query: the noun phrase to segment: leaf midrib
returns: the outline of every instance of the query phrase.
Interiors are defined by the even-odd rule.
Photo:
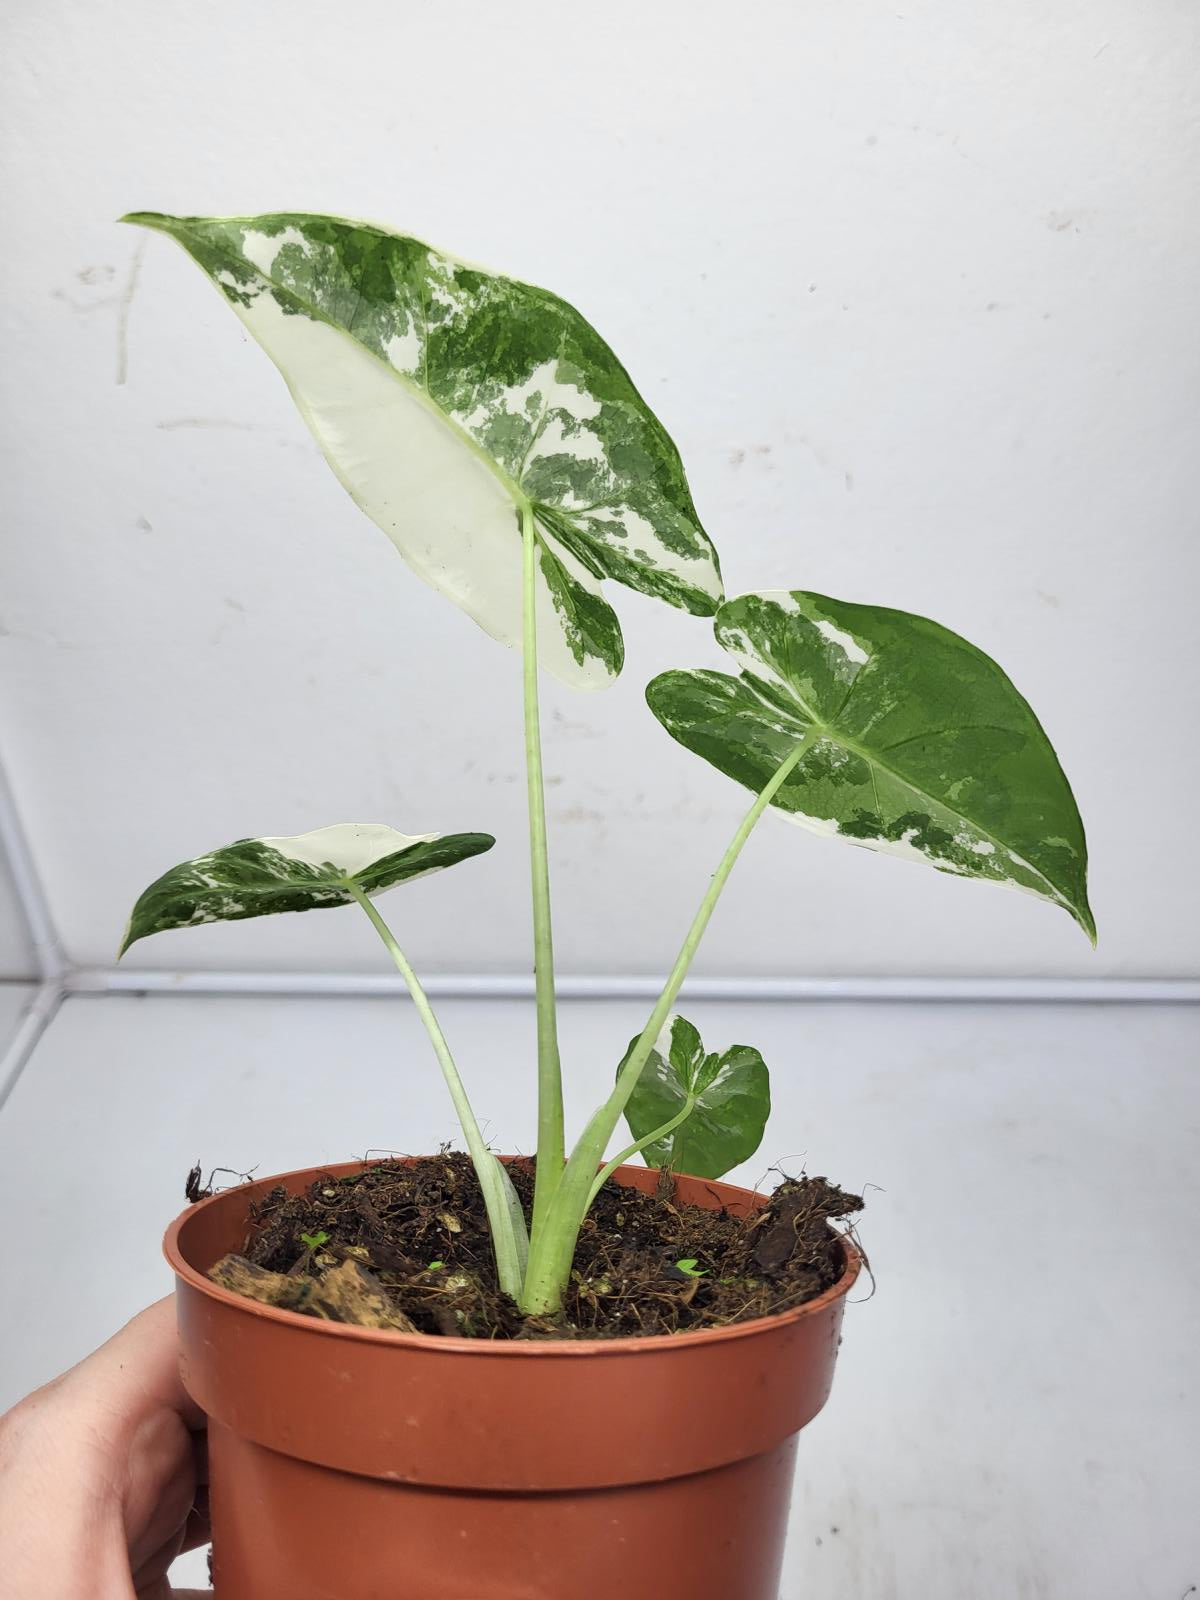
[[[321,322],[372,360],[444,425],[459,441],[498,481],[512,500],[518,512],[533,508],[529,497],[504,469],[433,397],[428,387],[429,322],[427,297],[421,289],[421,304],[423,317],[422,340],[422,363],[426,383],[419,384],[403,374],[305,296],[279,283],[243,254],[236,254],[227,247],[217,246],[218,250],[231,265],[248,268],[258,280],[275,292],[285,296],[313,320]]]
[[[230,880],[220,886],[200,884],[198,888],[209,893],[252,893],[262,897],[273,897],[320,889],[338,890],[351,895],[354,888],[364,889],[367,875],[375,871],[388,857],[382,857],[379,861],[371,863],[356,874],[348,874],[331,862],[313,868],[318,872],[328,872],[327,876],[289,881],[274,880],[259,887]],[[402,879],[395,879],[383,887],[391,887]]]
[[[1037,877],[1045,886],[1054,902],[1075,915],[1071,902],[1044,872],[1019,853],[1008,843],[949,802],[936,796],[838,729],[817,715],[790,683],[785,686],[812,724],[818,738],[838,745],[866,762],[871,773],[878,808],[878,792],[873,778],[876,768],[931,805],[940,808],[977,833]],[[744,669],[740,675],[754,693],[754,674]],[[771,702],[755,692],[755,697],[770,708]],[[839,716],[849,700],[848,692],[838,710]],[[859,673],[851,685],[851,691],[859,679]]]
[[[423,384],[418,384],[397,369],[306,297],[279,283],[244,256],[222,249],[221,253],[233,264],[245,263],[260,281],[274,291],[286,296],[314,320],[320,321],[372,360],[444,426],[499,482],[512,501],[517,514],[516,525],[519,530],[521,516],[527,511],[532,515],[539,545],[561,562],[558,542],[537,516],[537,507],[521,486],[433,397],[428,387],[429,323],[427,293],[421,284]],[[522,464],[524,470],[537,438],[543,430],[550,411],[549,402],[544,402],[542,415],[526,449]],[[573,514],[561,505],[554,505],[554,512],[569,518]]]
[[[231,879],[218,885],[200,884],[193,886],[181,884],[179,892],[206,894],[220,893],[227,894],[252,894],[261,898],[268,898],[314,890],[340,890],[348,892],[345,875],[340,874],[336,876],[287,881],[274,880],[261,886],[249,883],[239,883]]]

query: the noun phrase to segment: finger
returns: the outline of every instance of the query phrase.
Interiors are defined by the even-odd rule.
[[[197,1491],[195,1506],[188,1519],[181,1549],[185,1552],[210,1544],[212,1537],[211,1520],[206,1489],[200,1487]]]
[[[166,1408],[177,1412],[192,1430],[204,1427],[204,1415],[186,1393],[179,1372],[178,1338],[172,1296],[168,1296],[138,1314],[105,1344],[68,1373],[62,1382],[77,1392],[83,1390],[103,1396],[116,1414],[136,1420],[149,1411]]]

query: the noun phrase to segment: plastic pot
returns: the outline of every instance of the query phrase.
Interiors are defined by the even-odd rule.
[[[250,1205],[280,1184],[296,1193],[327,1172],[336,1177],[361,1169],[354,1163],[292,1172],[219,1193],[188,1209],[168,1230],[164,1249],[176,1276],[184,1383],[208,1416],[216,1600],[617,1600],[776,1600],[798,1433],[822,1408],[830,1389],[845,1298],[859,1270],[859,1255],[847,1241],[845,1273],[822,1297],[781,1315],[719,1329],[638,1339],[493,1343],[380,1332],[308,1318],[236,1297],[204,1277],[211,1264],[244,1246]],[[677,1192],[687,1203],[748,1215],[764,1198],[727,1184],[680,1177]],[[627,1166],[614,1175],[619,1183],[651,1190],[658,1174]]]

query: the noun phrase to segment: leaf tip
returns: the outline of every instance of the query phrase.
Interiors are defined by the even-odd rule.
[[[157,231],[170,232],[175,219],[165,214],[147,211],[131,211],[117,218],[118,223],[145,227]]]
[[[467,860],[490,851],[496,844],[495,836],[480,831],[453,836],[445,836],[456,842],[461,852],[459,860]]]
[[[1096,949],[1098,944],[1096,921],[1087,897],[1086,888],[1082,888],[1078,898],[1071,897],[1060,901],[1072,919],[1081,929],[1087,937],[1092,948]]]

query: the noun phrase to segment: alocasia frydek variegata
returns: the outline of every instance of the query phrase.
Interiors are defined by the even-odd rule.
[[[356,902],[369,917],[406,981],[436,1051],[485,1195],[501,1285],[530,1315],[557,1311],[583,1218],[604,1176],[631,1156],[716,1178],[757,1149],[770,1106],[767,1066],[750,1045],[709,1050],[673,1005],[726,880],[758,819],[768,808],[811,830],[957,874],[1023,889],[1065,909],[1093,939],[1083,828],[1068,784],[1037,718],[1001,670],[976,647],[925,618],[794,590],[724,597],[717,555],[698,520],[677,450],[609,347],[573,308],[549,292],[473,266],[385,228],[334,217],[284,213],[242,218],[188,218],[138,212],[125,219],[170,235],[188,251],[278,368],[334,473],[416,573],[501,642],[522,649],[537,994],[539,1099],[537,1185],[529,1224],[502,1166],[485,1146],[451,1052],[415,973],[373,901],[382,890],[488,850],[490,835],[403,835],[378,825],[339,825],[296,837],[243,840],[172,868],[137,900],[123,946],[167,928]],[[622,670],[623,640],[606,579],[715,621],[716,638],[736,670],[667,671],[648,685],[649,707],[671,736],[756,795],[710,882],[657,1003],[617,1069],[615,1088],[566,1155],[556,1018],[538,700],[539,665],[575,689],[604,688]],[[635,1141],[606,1163],[607,1148],[624,1113]]]

